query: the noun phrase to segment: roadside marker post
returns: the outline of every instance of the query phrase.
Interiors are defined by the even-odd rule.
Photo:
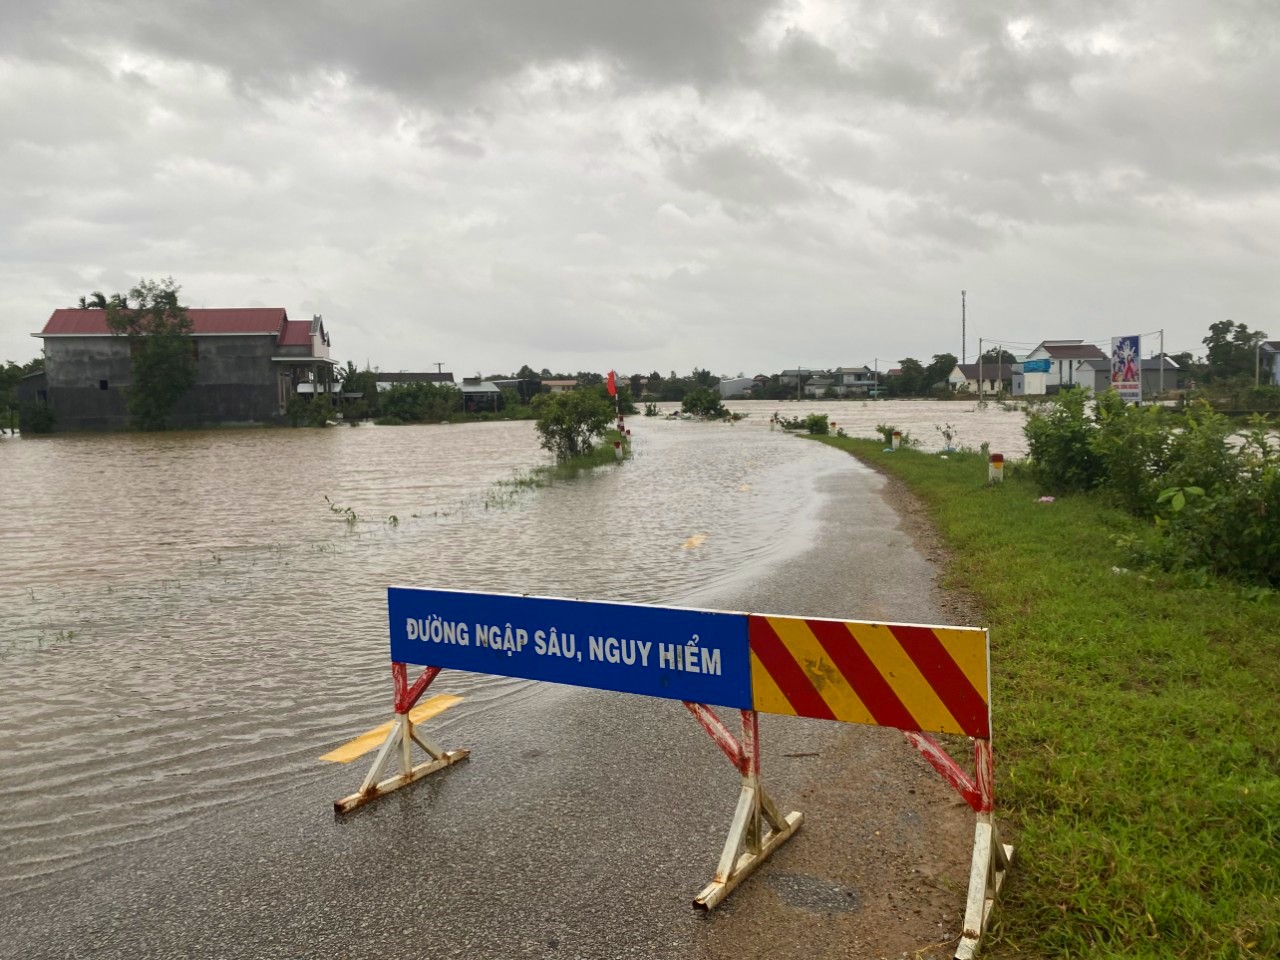
[[[680,700],[738,771],[742,781],[728,836],[711,882],[695,897],[694,906],[711,910],[799,829],[804,819],[800,812],[784,814],[761,785],[758,714],[768,713],[897,728],[978,815],[963,930],[955,956],[967,960],[975,954],[1014,851],[1002,842],[993,817],[989,642],[985,629],[787,617],[539,597],[392,587],[388,591],[395,718],[359,791],[334,803],[336,813],[345,813],[468,757],[469,750],[444,751],[408,715],[442,669],[455,669]],[[974,744],[974,772],[971,776],[934,740],[933,733],[967,735]],[[741,733],[736,737],[714,712],[711,705],[739,711]],[[430,760],[415,767],[411,751],[416,742]],[[408,663],[429,664],[410,686]],[[381,779],[393,756],[398,759],[399,775]]]

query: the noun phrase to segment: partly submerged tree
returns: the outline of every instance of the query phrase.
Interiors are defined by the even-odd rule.
[[[124,297],[117,294],[106,302],[107,325],[113,334],[128,337],[131,356],[131,384],[127,389],[128,408],[136,426],[144,430],[164,430],[174,407],[195,383],[197,371],[194,343],[191,336],[193,324],[178,297],[180,288],[171,277],[160,281],[142,280]],[[94,307],[103,297],[99,291],[91,295]]]
[[[684,396],[681,402],[683,412],[710,418],[721,418],[728,415],[728,410],[723,406],[718,390],[712,388],[700,387],[692,390]]]
[[[536,415],[535,425],[542,446],[553,453],[557,460],[563,462],[592,451],[595,440],[603,434],[614,417],[612,407],[601,394],[592,390],[580,389],[556,394],[540,394],[533,398],[532,405]]]

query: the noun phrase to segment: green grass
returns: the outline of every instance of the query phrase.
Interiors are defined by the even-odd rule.
[[[571,479],[580,473],[616,463],[617,459],[613,442],[623,438],[623,460],[631,457],[630,442],[625,440],[617,429],[609,429],[597,442],[590,452],[563,462],[538,467],[518,473],[513,477],[497,481],[485,495],[484,502],[486,509],[508,505],[520,492],[547,486],[553,483]]]
[[[982,604],[991,633],[997,817],[1019,849],[984,948],[988,957],[1280,958],[1280,603],[1273,594],[1255,602],[1230,583],[1194,586],[1157,571],[1114,571],[1126,563],[1112,539],[1116,534],[1147,535],[1144,524],[1084,494],[1040,504],[1038,489],[1007,466],[1005,483],[988,487],[986,457],[971,452],[945,458],[910,450],[884,453],[880,441],[815,437],[900,477],[929,505],[932,518],[954,554],[945,585],[967,591]]]

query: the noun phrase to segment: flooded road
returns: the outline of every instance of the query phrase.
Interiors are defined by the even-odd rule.
[[[844,454],[768,429],[769,403],[736,425],[635,418],[633,460],[536,491],[502,483],[545,459],[530,423],[281,431],[237,431],[5,440],[0,459],[4,507],[0,591],[0,889],[44,925],[71,924],[86,938],[130,899],[154,912],[176,887],[158,867],[171,856],[180,877],[231,842],[212,839],[243,811],[261,826],[252,843],[271,844],[298,884],[308,869],[273,820],[315,834],[329,801],[358,782],[363,770],[318,763],[319,754],[386,719],[391,709],[384,588],[396,584],[724,607],[768,606],[781,612],[860,615],[846,606],[857,590],[822,591],[834,608],[780,609],[815,584],[775,576],[814,544],[830,497],[869,497],[874,477]],[[432,689],[465,698],[431,726],[443,739],[463,723],[467,742],[488,746],[488,763],[467,767],[469,810],[502,810],[513,798],[501,778],[541,769],[541,790],[555,790],[604,735],[656,761],[673,735],[705,747],[663,703],[489,677],[446,671]],[[653,809],[696,788],[718,794],[717,757],[695,753],[676,793],[656,782]],[[914,618],[918,600],[894,593],[920,583],[918,574],[887,574],[878,590],[885,617]],[[869,535],[894,557],[907,555],[882,504],[871,527],[855,518],[841,543]],[[974,411],[973,430],[1021,429],[1021,415]],[[321,859],[349,834],[338,823],[318,833],[310,855]],[[381,818],[406,804],[431,806],[446,780],[388,805]],[[784,416],[832,406],[846,425],[856,404],[782,405]],[[663,732],[641,743],[619,723],[624,715]],[[871,410],[914,432],[916,421],[884,402]],[[246,851],[218,869],[232,874],[265,862]],[[546,755],[545,731],[554,727],[574,748]],[[592,787],[603,805],[615,798],[611,775]],[[683,870],[701,873],[703,863],[672,846]],[[664,908],[674,903],[665,885],[645,889]],[[56,892],[70,914],[40,908]],[[853,550],[832,560],[855,560],[840,579],[859,576]],[[770,574],[779,585],[762,595],[755,583]],[[630,761],[617,767],[618,782],[636,776]],[[698,834],[714,850],[720,825]],[[639,855],[621,835],[618,858]],[[136,881],[151,890],[143,901],[129,891]],[[265,885],[269,879],[246,873],[241,883]],[[188,924],[195,907],[171,907]]]
[[[0,809],[4,809],[0,883],[40,884],[115,847],[178,830],[201,812],[261,797],[262,791],[319,775],[318,751],[384,720],[389,706],[384,588],[401,584],[665,603],[694,603],[807,542],[819,500],[814,485],[825,472],[851,469],[849,459],[754,424],[701,424],[637,418],[633,460],[624,467],[533,491],[499,483],[545,460],[530,422],[413,427],[207,432],[6,440],[4,452],[5,527],[0,573]],[[449,723],[519,691],[522,682],[453,673],[437,687],[467,697]]]

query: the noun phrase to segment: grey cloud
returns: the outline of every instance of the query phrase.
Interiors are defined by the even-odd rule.
[[[1273,2],[1035,0],[848,2],[844,20],[799,16],[803,2],[504,0],[493,2],[284,3],[70,0],[42,5],[9,3],[0,12],[0,355],[22,360],[49,308],[96,288],[123,289],[142,276],[176,275],[196,303],[276,303],[332,316],[338,350],[396,367],[446,359],[463,367],[590,366],[592,356],[638,353],[664,369],[722,361],[733,369],[816,362],[793,354],[797,339],[851,346],[839,361],[935,352],[941,336],[929,303],[968,286],[985,320],[1037,338],[1042,323],[1090,336],[1064,292],[1090,276],[1090,316],[1106,314],[1108,295],[1148,313],[1181,317],[1194,341],[1204,325],[1164,291],[1183,283],[1186,303],[1229,304],[1239,317],[1261,314],[1280,294],[1274,219],[1280,215],[1280,8]]]
[[[223,69],[247,89],[277,90],[316,71],[343,71],[366,83],[411,95],[451,95],[519,71],[529,64],[596,58],[617,64],[624,72],[651,83],[710,83],[732,76],[745,56],[743,41],[777,0],[652,0],[646,3],[604,3],[597,0],[390,0],[361,5],[337,0],[283,0],[264,4],[253,0],[125,0],[105,6],[67,2],[50,4],[41,13],[27,12],[9,33],[8,49],[51,56],[50,37],[62,38],[64,58],[80,45],[101,44],[103,23],[111,23],[110,40],[127,43],[158,57],[187,59]]]
[[[766,154],[752,144],[740,142],[726,142],[698,151],[691,157],[679,157],[668,165],[669,175],[674,182],[687,189],[707,193],[726,201],[735,209],[754,210],[803,201],[812,195],[812,189],[802,178],[788,171],[779,160]]]

